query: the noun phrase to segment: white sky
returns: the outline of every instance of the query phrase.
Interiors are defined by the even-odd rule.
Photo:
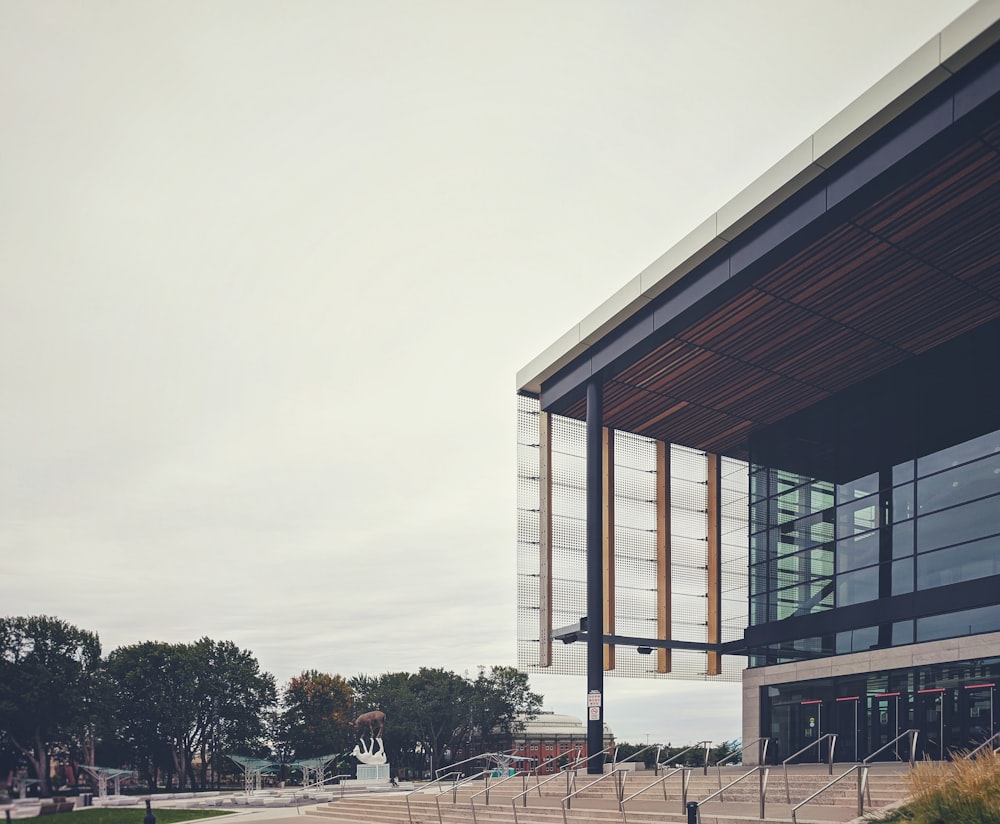
[[[6,615],[52,614],[99,633],[105,650],[145,640],[191,641],[205,635],[250,649],[281,684],[307,667],[349,675],[434,666],[474,673],[477,665],[515,664],[515,371],[972,3],[967,0],[761,0],[418,2],[0,0],[0,611]],[[607,720],[620,739],[680,742],[739,738],[738,686],[607,679]],[[585,717],[585,678],[532,677],[551,710]]]

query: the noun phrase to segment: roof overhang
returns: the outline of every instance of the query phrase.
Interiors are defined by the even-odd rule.
[[[715,452],[744,456],[748,434],[1000,316],[1000,1],[978,3],[636,278],[518,374],[518,391],[540,397],[543,409],[583,420],[585,386],[596,376],[603,382],[604,425]]]

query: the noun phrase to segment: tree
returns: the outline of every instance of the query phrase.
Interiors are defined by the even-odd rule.
[[[430,755],[430,769],[432,776],[441,761],[445,746],[454,743],[469,728],[472,705],[472,687],[469,681],[453,672],[434,668],[421,668],[409,683],[415,720],[419,730],[422,749]]]
[[[49,780],[52,749],[58,745],[65,746],[75,738],[84,738],[87,721],[92,708],[96,674],[101,663],[101,649],[98,635],[79,629],[54,616],[0,618],[0,727],[14,747],[26,757],[41,783],[43,795],[51,795]]]
[[[354,711],[354,695],[350,684],[339,675],[331,675],[313,670],[307,670],[290,680],[284,691],[282,721],[282,741],[294,759],[313,758],[351,749],[354,744],[352,722]]]
[[[196,700],[192,690],[192,678],[185,673],[186,665],[181,647],[163,642],[147,641],[142,643],[120,647],[110,654],[107,661],[107,670],[114,685],[115,701],[115,725],[117,736],[132,753],[133,764],[153,791],[161,771],[169,777],[177,774],[183,788],[185,772],[181,753],[184,732],[193,722]]]
[[[411,767],[418,770],[422,768],[422,756],[417,756],[417,745],[421,738],[420,728],[417,724],[413,693],[411,688],[412,674],[403,671],[375,676],[360,675],[351,679],[350,684],[354,692],[354,716],[370,710],[382,710],[386,715],[386,724],[383,734],[383,743],[388,760],[394,765]]]
[[[175,775],[180,787],[199,785],[194,770],[195,755],[201,756],[201,784],[206,784],[209,759],[219,760],[224,749],[260,751],[263,746],[267,710],[277,701],[274,677],[261,671],[255,658],[247,651],[238,649],[232,642],[216,642],[206,637],[193,644],[167,644],[160,642],[146,642],[117,649],[108,657],[107,669],[116,689],[118,735],[129,744],[141,772],[153,788],[159,771],[167,772],[168,787]]]
[[[488,670],[481,667],[478,677],[472,683],[472,693],[470,703],[470,734],[478,735],[484,745],[494,747],[500,739],[510,737],[524,730],[525,722],[535,717],[541,709],[543,697],[529,690],[528,675],[511,666],[494,666]]]
[[[240,649],[231,641],[215,642],[205,637],[194,644],[192,649],[197,668],[197,689],[201,697],[192,744],[199,751],[201,758],[201,786],[206,786],[210,757],[219,773],[224,750],[264,755],[268,711],[275,706],[277,699],[276,681],[271,674],[262,672],[256,659],[249,651]]]

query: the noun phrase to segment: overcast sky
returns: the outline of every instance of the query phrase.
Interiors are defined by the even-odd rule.
[[[148,639],[187,643],[205,635],[250,649],[281,684],[308,667],[349,676],[434,666],[474,674],[478,665],[515,664],[515,374],[518,369],[972,3],[967,0],[652,2],[610,0],[162,2],[0,0],[0,615],[52,614],[99,634],[105,651]],[[606,721],[625,740],[691,741],[739,738],[738,686],[608,679]],[[531,680],[549,709],[585,718],[586,679],[548,676]]]

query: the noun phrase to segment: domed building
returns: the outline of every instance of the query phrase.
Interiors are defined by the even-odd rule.
[[[542,711],[532,719],[525,721],[523,731],[512,735],[505,750],[512,750],[514,755],[534,759],[537,764],[542,765],[540,772],[545,773],[558,771],[560,765],[574,758],[579,748],[581,758],[587,758],[587,725],[580,719],[573,716]],[[609,725],[604,723],[604,748],[614,747],[614,737]]]

